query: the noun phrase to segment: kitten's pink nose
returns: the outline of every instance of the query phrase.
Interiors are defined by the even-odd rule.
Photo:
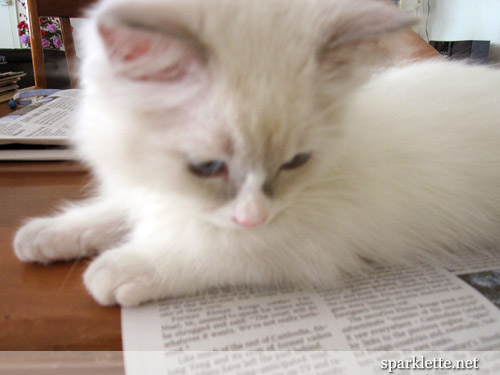
[[[232,217],[233,221],[238,224],[245,227],[250,228],[256,227],[264,223],[267,219],[267,217],[256,218],[254,219],[244,218]]]

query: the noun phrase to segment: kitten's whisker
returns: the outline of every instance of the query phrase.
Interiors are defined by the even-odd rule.
[[[76,266],[82,258],[81,255],[78,255],[72,262],[72,264],[70,268],[66,274],[65,277],[62,282],[57,291],[57,293],[59,293],[63,290],[67,283],[67,282],[73,273]]]

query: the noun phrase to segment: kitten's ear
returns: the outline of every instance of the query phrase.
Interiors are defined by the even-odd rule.
[[[327,53],[328,51],[349,43],[375,39],[385,34],[408,28],[417,23],[419,18],[407,14],[401,11],[393,5],[389,4],[384,1],[373,1],[354,5],[350,4],[340,19],[330,26],[329,37],[323,46],[321,53]]]
[[[410,27],[419,19],[401,12],[394,6],[385,1],[353,1],[345,4],[345,8],[341,10],[336,22],[329,25],[325,31],[325,39],[317,51],[317,57],[322,73],[322,79],[327,83],[326,88],[329,101],[334,96],[342,97],[367,79],[380,65],[393,58],[380,41],[386,34]]]
[[[174,29],[150,30],[143,27],[124,24],[116,24],[112,25],[101,23],[97,27],[113,70],[118,74],[133,80],[163,82],[179,82],[187,78],[192,78],[205,70],[207,60],[205,50],[202,45],[186,32]]]

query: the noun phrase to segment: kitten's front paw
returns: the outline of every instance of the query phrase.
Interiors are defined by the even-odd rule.
[[[100,304],[105,305],[119,304],[125,306],[133,306],[148,300],[160,297],[154,293],[159,284],[155,282],[155,272],[154,267],[143,258],[126,249],[115,249],[107,252],[98,257],[89,267],[84,274],[84,283],[89,292]]]
[[[59,218],[55,217],[53,218],[38,218],[30,221],[18,230],[14,239],[14,251],[16,255],[21,261],[46,263],[77,258],[83,255],[87,255],[81,247],[81,241],[84,231],[76,231],[67,227],[65,221]]]

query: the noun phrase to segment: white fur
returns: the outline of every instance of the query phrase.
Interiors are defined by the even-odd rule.
[[[345,273],[358,272],[370,261],[395,262],[423,258],[430,259],[437,252],[497,243],[500,235],[500,71],[437,60],[384,69],[367,79],[372,53],[358,40],[405,26],[407,22],[365,0],[366,12],[348,0],[202,1],[138,1],[110,0],[98,5],[86,30],[87,50],[82,72],[84,97],[74,138],[83,159],[93,170],[100,184],[99,198],[52,218],[35,219],[19,230],[15,240],[15,252],[21,260],[42,262],[106,251],[93,261],[83,278],[91,294],[102,304],[134,305],[149,299],[194,292],[211,285],[248,284],[336,285]],[[107,56],[97,25],[107,19],[153,25],[166,39],[177,38],[175,28],[181,27],[208,49],[207,65],[197,70],[196,79],[176,82],[137,81],[122,75],[124,65],[116,68]],[[190,160],[224,160],[229,164],[230,183],[219,177],[205,179],[192,175],[186,166]],[[301,152],[312,152],[312,158],[301,168],[279,172],[279,167]],[[271,177],[274,195],[269,199],[259,188]],[[236,219],[267,222],[250,229],[238,224]],[[191,44],[180,48],[195,48],[188,53],[205,53]],[[364,20],[356,27],[354,19]]]

